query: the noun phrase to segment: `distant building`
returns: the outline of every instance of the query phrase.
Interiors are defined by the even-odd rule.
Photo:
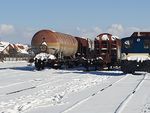
[[[10,53],[15,54],[16,54],[16,51],[9,42],[4,42],[0,41],[0,54],[6,56],[10,56],[12,54]]]
[[[3,57],[10,56],[11,51],[13,53],[15,53],[13,48],[9,42],[4,42],[0,41],[0,61],[3,61],[4,59],[5,58]]]
[[[29,55],[28,50],[29,49],[28,45],[18,44],[11,44],[14,49],[16,50],[18,56],[19,55]]]
[[[27,57],[25,58],[29,57],[29,53],[28,52],[29,46],[28,45],[18,44],[11,44],[8,42],[6,42],[0,41],[0,61],[1,61],[5,60],[3,59],[8,57],[11,58],[9,57],[16,58],[20,58]]]

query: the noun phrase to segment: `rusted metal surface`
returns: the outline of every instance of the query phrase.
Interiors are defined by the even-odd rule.
[[[75,37],[78,42],[79,47],[80,45],[84,47],[88,47],[88,43],[87,39],[82,38],[78,37]]]
[[[78,43],[78,46],[77,55],[81,56],[85,56],[83,57],[87,56],[88,49],[89,47],[87,39],[82,38],[78,37],[75,37]]]
[[[43,42],[45,42],[47,45],[47,51],[45,52],[52,54],[56,54],[60,53],[64,55],[65,56],[71,56],[75,54],[77,52],[78,44],[77,40],[73,36],[57,32],[54,32],[50,30],[42,30],[38,32],[33,36],[31,43],[32,47],[34,48],[36,49],[34,49],[36,53],[40,52],[40,50],[38,49]]]
[[[113,62],[117,62],[118,59],[120,59],[120,54],[121,42],[119,38],[111,35],[112,34],[104,33],[99,35],[95,38],[94,43],[95,43],[94,46],[95,52],[97,56],[98,57],[102,57],[105,63],[108,64]]]

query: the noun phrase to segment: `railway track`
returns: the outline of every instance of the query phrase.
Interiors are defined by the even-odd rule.
[[[126,95],[128,96],[121,102],[117,108],[114,113],[122,113],[122,112],[128,103],[132,98],[134,95],[138,90],[140,88],[146,77],[146,73],[142,75],[144,76],[143,77],[135,87],[129,94],[130,95]]]
[[[131,81],[132,77],[137,76],[135,75],[127,75],[122,78],[100,89],[100,90],[93,93],[89,96],[75,103],[69,107],[59,113],[71,113],[80,112],[86,112],[86,110],[84,111],[83,108],[84,110],[84,106],[85,108],[89,108],[90,106],[87,107],[86,104],[92,102],[91,100],[95,100],[93,99],[98,97],[98,95],[101,96],[107,94],[104,92],[108,92],[110,90],[112,90],[117,87],[120,86],[121,86],[122,82],[127,81],[125,82]],[[144,81],[145,77],[146,77],[146,73],[143,74],[139,76],[141,77],[137,78],[139,79],[135,78],[135,81],[139,81],[130,89],[132,90],[128,91],[126,95],[121,99],[120,100],[116,105],[114,108],[114,113],[121,113],[128,103],[132,98],[136,92],[141,86]],[[80,109],[81,107],[83,111],[75,111],[78,109]],[[102,104],[98,105],[101,106],[101,105]],[[96,113],[95,110],[94,112]],[[111,94],[113,93],[111,93],[109,92]],[[111,96],[110,94],[109,96]],[[97,104],[99,104],[98,102]],[[100,109],[99,107],[98,109]],[[107,107],[106,109],[108,109]],[[103,102],[102,103],[103,105]],[[92,110],[92,107],[91,108]]]
[[[63,80],[59,80],[59,79],[54,81],[52,80],[53,78],[51,80],[42,82],[42,81],[41,79],[41,83],[37,83],[35,82],[39,82],[40,78],[39,77],[39,81],[38,79],[34,79],[20,82],[14,83],[4,86],[0,87],[1,90],[5,88],[7,88],[11,89],[11,91],[8,92],[8,91],[0,95],[0,97],[3,96],[10,95],[22,92],[30,90],[37,88],[43,87],[49,85],[50,85],[61,82]],[[16,87],[20,86],[23,85],[23,87],[21,88],[15,89],[17,90],[12,90],[15,86]],[[24,85],[27,84],[29,85]]]
[[[86,97],[83,99],[79,101],[78,101],[71,106],[64,110],[65,111],[59,112],[62,113],[68,113],[66,112],[70,111],[80,105],[92,98],[98,94],[104,91],[113,86],[113,85],[118,83],[119,82],[120,82],[129,76],[130,75],[127,75],[123,77],[118,80],[117,80],[114,82],[107,85],[103,87],[99,90],[93,93],[87,97]]]

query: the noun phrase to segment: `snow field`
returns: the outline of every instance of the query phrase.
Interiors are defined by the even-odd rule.
[[[83,74],[83,72],[78,72],[78,73],[71,71],[47,69],[43,71],[27,71],[17,69],[19,65],[14,64],[11,66],[15,65],[16,67],[11,68],[6,66],[4,70],[0,70],[2,72],[4,72],[0,75],[0,79],[4,82],[1,82],[0,91],[0,100],[1,98],[0,107],[0,112],[3,113],[17,113],[27,111],[27,110],[43,106],[53,106],[64,104],[62,101],[65,95],[83,90],[99,84],[104,80],[108,78],[109,77],[103,76],[103,77],[87,74]],[[80,73],[82,74],[77,74]]]
[[[36,71],[33,66],[27,66],[27,62],[5,62],[0,64],[0,113],[150,113],[150,92],[149,88],[150,84],[150,73],[143,74],[145,73],[134,75],[124,75],[119,71],[102,71],[84,72],[80,70],[62,70],[46,69],[42,71]]]

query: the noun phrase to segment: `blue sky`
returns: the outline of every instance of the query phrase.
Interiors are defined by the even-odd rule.
[[[149,15],[150,7],[150,0],[0,0],[0,40],[7,41],[14,43],[26,43],[30,44],[32,37],[38,30],[45,29],[52,29],[56,31],[70,34],[78,36],[82,36],[87,37],[92,39],[102,32],[108,32],[121,37],[130,36],[133,31],[150,31],[150,13]]]

